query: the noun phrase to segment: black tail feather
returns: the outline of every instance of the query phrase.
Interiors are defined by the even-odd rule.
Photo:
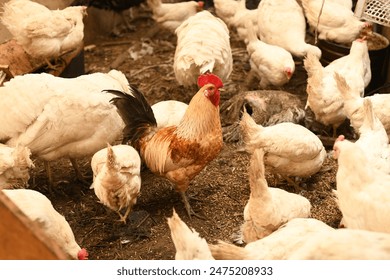
[[[113,98],[109,101],[117,107],[119,114],[125,123],[125,127],[123,131],[123,139],[122,143],[128,144],[129,143],[136,148],[139,149],[138,141],[153,127],[157,127],[157,123],[152,109],[142,92],[141,92],[134,86],[130,84],[130,90],[133,96],[124,92],[116,90],[106,90],[104,91],[118,96]]]

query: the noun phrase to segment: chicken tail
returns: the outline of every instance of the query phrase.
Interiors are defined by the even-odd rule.
[[[256,31],[255,33],[255,28],[252,22],[250,20],[245,23],[245,27],[247,31],[247,38],[248,42],[256,42],[258,39]]]
[[[117,166],[116,157],[111,145],[109,144],[107,144],[107,159],[106,161],[107,165],[107,169],[110,171],[116,171],[118,170]]]
[[[255,145],[253,145],[253,135],[257,134],[262,128],[262,126],[257,124],[253,119],[247,112],[245,107],[244,106],[244,110],[240,123],[240,128],[244,143],[245,143],[246,149],[249,153],[253,153],[254,149],[255,149]]]
[[[240,260],[245,259],[246,253],[246,252],[245,248],[239,247],[219,240],[218,244],[210,244],[209,247],[213,256],[216,260]]]
[[[142,138],[150,133],[153,129],[157,127],[157,123],[152,109],[142,92],[141,92],[134,86],[130,84],[130,89],[131,95],[124,92],[115,90],[107,90],[105,91],[117,96],[111,99],[110,102],[116,106],[119,114],[125,123],[125,127],[123,130],[123,144],[129,144],[139,150],[139,143]]]
[[[176,249],[176,253],[175,260],[198,260],[213,259],[208,245],[205,239],[201,238],[195,230],[191,230],[179,217],[174,209],[172,217],[167,219],[168,225],[171,231],[171,235],[174,245]]]
[[[362,133],[361,129],[367,129],[371,131],[375,129],[377,123],[380,122],[378,118],[375,115],[375,113],[373,109],[371,100],[366,98],[364,98],[363,102],[364,116],[363,123],[359,130],[360,134]]]
[[[342,75],[336,72],[334,74],[334,78],[336,82],[337,87],[340,92],[342,97],[344,101],[346,100],[353,99],[354,95],[351,90],[351,89],[346,80]]]
[[[250,196],[253,198],[258,198],[268,193],[268,186],[267,182],[265,178],[264,155],[264,153],[263,149],[256,149],[252,155],[249,170],[249,177],[250,189],[251,191]]]

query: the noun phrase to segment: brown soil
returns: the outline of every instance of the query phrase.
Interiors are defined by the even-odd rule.
[[[87,186],[75,181],[73,169],[67,159],[51,163],[56,180],[61,180],[54,195],[49,194],[42,162],[37,161],[29,187],[45,193],[52,201],[56,209],[66,217],[72,227],[78,243],[89,251],[90,259],[174,259],[175,249],[172,242],[166,218],[172,216],[172,209],[175,208],[179,215],[189,226],[194,228],[210,243],[214,243],[218,240],[232,241],[232,237],[237,231],[243,220],[243,209],[248,199],[249,191],[247,171],[249,156],[237,150],[238,144],[226,142],[220,155],[205,168],[193,181],[188,190],[188,194],[194,198],[191,203],[194,210],[204,214],[208,219],[188,218],[179,195],[172,188],[168,181],[152,174],[147,170],[142,170],[142,182],[141,193],[130,219],[126,225],[119,222],[117,214],[107,209],[99,203],[93,191]],[[147,12],[147,17],[141,18],[133,22],[136,26],[136,31],[128,34],[121,38],[103,37],[95,41],[96,46],[85,53],[85,65],[87,73],[109,71],[112,63],[124,53],[126,59],[115,68],[122,71],[129,77],[130,82],[142,90],[151,104],[161,100],[172,99],[189,102],[194,92],[177,85],[172,67],[176,41],[175,35],[161,30],[153,36],[155,24]],[[322,171],[304,181],[304,190],[299,193],[308,198],[312,204],[312,217],[319,219],[333,227],[338,227],[341,216],[330,192],[335,188],[336,161],[328,156]],[[243,90],[243,84],[250,68],[244,44],[238,40],[236,34],[232,31],[231,40],[234,62],[234,69],[229,82],[225,86],[226,90],[221,98],[222,103]],[[298,60],[296,73],[289,84],[284,89],[305,98],[306,73]],[[91,177],[90,158],[81,161],[82,171]],[[293,192],[295,190],[282,181],[277,187]],[[273,186],[273,177],[267,173],[268,183]]]

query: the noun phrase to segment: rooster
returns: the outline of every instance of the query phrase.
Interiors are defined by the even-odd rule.
[[[165,28],[173,32],[179,27],[181,23],[191,16],[202,10],[203,10],[204,3],[203,1],[195,2],[197,1],[192,1],[173,3],[164,3],[160,0],[147,0],[147,4],[151,9],[153,13],[153,18],[156,22],[160,24]]]
[[[2,22],[7,28],[16,40],[31,57],[45,60],[50,67],[53,67],[49,60],[57,58],[63,54],[81,48],[83,44],[84,30],[83,18],[86,14],[86,7],[80,6],[69,7],[62,10],[50,10],[44,6],[35,2],[26,0],[12,0],[4,4],[4,11],[1,17]]]
[[[126,220],[132,208],[135,204],[138,196],[140,192],[141,182],[140,172],[141,162],[138,152],[133,147],[126,145],[119,145],[111,146],[109,143],[106,148],[99,151],[94,154],[91,160],[91,165],[94,176],[93,177],[93,182],[91,186],[102,204],[117,212],[120,217],[120,221],[126,223]],[[125,214],[123,216],[120,211],[125,208],[126,208]]]
[[[222,132],[219,112],[220,88],[224,85],[218,76],[211,74],[199,75],[198,82],[200,89],[193,97],[189,104],[184,116],[178,125],[158,129],[156,121],[151,108],[143,94],[132,86],[132,95],[117,91],[107,91],[118,96],[111,100],[117,108],[125,123],[123,141],[128,142],[140,152],[141,157],[152,172],[165,177],[175,185],[175,189],[181,194],[188,216],[202,217],[194,212],[191,208],[185,193],[192,179],[201,172],[204,167],[218,155],[223,145]]]
[[[30,158],[31,152],[27,147],[23,147],[19,145],[15,147],[9,147],[3,144],[0,144],[0,188],[6,188],[18,186],[25,186],[30,178],[29,170],[35,166]]]
[[[31,220],[41,226],[47,237],[56,242],[66,255],[71,259],[75,259],[84,260],[88,258],[88,252],[83,247],[83,249],[77,244],[72,230],[69,224],[63,215],[56,211],[51,202],[46,196],[37,191],[28,189],[16,189],[12,190],[1,190],[26,216]]]
[[[207,243],[205,239],[200,237],[198,232],[193,229],[191,229],[182,221],[174,209],[172,217],[167,219],[167,222],[171,232],[171,236],[176,249],[175,260],[213,260],[210,250]]]
[[[174,58],[174,70],[176,79],[180,85],[188,86],[195,85],[199,75],[207,72],[211,72],[220,77],[223,82],[228,79],[232,71],[233,65],[233,61],[229,37],[229,31],[225,23],[220,19],[214,16],[209,11],[202,11],[189,18],[176,29],[176,33],[178,38]]]

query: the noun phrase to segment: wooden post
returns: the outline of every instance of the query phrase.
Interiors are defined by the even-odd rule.
[[[0,259],[5,260],[43,260],[66,259],[65,253],[60,249],[58,245],[46,236],[44,232],[37,223],[32,222],[11,200],[0,191]]]

